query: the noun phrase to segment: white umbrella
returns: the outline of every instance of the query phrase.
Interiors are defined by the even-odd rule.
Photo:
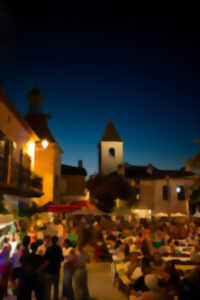
[[[178,212],[176,213],[172,213],[171,216],[174,217],[186,217],[186,215],[182,213]]]

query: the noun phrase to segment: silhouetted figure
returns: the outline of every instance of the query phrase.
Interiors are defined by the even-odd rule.
[[[48,300],[50,299],[50,293],[52,284],[54,287],[54,300],[58,300],[59,277],[61,263],[63,260],[62,250],[60,246],[57,245],[58,239],[58,237],[54,236],[52,238],[52,246],[48,247],[45,254],[44,258],[46,266],[45,271],[45,299]]]

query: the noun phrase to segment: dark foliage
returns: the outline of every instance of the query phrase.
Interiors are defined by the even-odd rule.
[[[131,186],[127,181],[125,177],[117,175],[109,175],[105,176],[100,174],[97,175],[94,175],[90,177],[87,183],[87,187],[89,190],[92,198],[96,199],[97,200],[93,202],[98,208],[104,211],[109,212],[111,211],[115,204],[115,199],[119,198],[122,200],[128,200],[128,202],[133,203],[136,201],[136,189]]]

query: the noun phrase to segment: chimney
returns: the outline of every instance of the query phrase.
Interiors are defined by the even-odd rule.
[[[150,163],[147,167],[147,173],[151,175],[153,174],[153,165],[151,164]]]
[[[79,168],[83,168],[83,161],[82,160],[78,160],[78,166]]]

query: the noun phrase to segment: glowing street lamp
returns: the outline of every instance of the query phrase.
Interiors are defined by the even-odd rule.
[[[46,149],[47,148],[49,143],[48,144],[48,140],[44,139],[41,141],[41,143],[43,148]]]

